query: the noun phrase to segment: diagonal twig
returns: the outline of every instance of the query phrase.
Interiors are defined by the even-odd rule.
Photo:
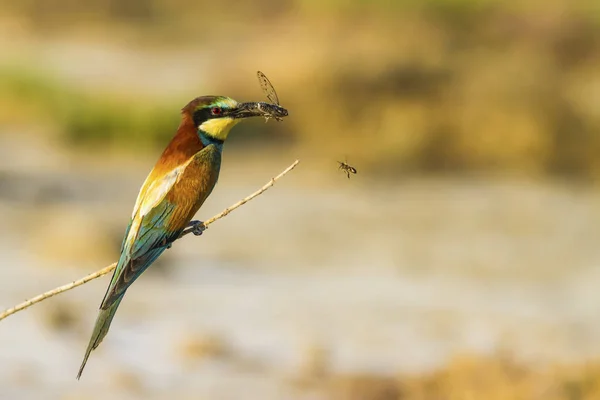
[[[72,282],[58,287],[31,298],[11,308],[7,309],[0,313],[0,321],[12,315],[44,300],[82,285],[90,281],[105,275],[113,271],[116,267],[116,262],[104,268]],[[277,176],[273,178],[261,188],[214,216],[204,222],[202,228],[206,229],[209,225],[226,216],[232,211],[258,196],[273,186],[275,182],[281,178],[297,166],[300,160],[297,160],[289,166]],[[187,228],[177,240],[190,233],[195,230]]]

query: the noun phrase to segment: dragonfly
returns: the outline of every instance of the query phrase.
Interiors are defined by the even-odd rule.
[[[270,114],[265,117],[265,122],[272,118],[278,121],[282,121],[282,117],[288,116],[288,110],[280,106],[279,99],[275,90],[273,86],[265,74],[260,71],[257,71],[257,76],[261,87],[266,96],[270,103],[262,102],[257,103],[259,108],[260,109]]]

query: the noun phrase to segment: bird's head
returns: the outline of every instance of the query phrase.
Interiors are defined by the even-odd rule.
[[[254,117],[270,117],[273,109],[266,108],[259,103],[254,102],[244,103],[240,103],[228,97],[222,96],[202,96],[191,101],[187,106],[183,108],[182,112],[190,117],[200,134],[207,136],[210,139],[222,142],[226,140],[231,129],[235,125],[245,118]]]

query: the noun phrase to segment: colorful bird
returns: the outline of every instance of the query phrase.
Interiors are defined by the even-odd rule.
[[[230,98],[221,96],[205,96],[194,99],[182,109],[182,119],[176,134],[164,151],[142,186],[135,204],[130,222],[125,233],[118,262],[100,308],[93,332],[77,377],[80,378],[91,351],[97,348],[107,333],[114,316],[129,286],[179,237],[187,226],[198,236],[205,229],[201,221],[190,221],[213,190],[219,175],[223,145],[232,127],[244,118],[270,116],[275,110],[262,108],[256,103],[239,103]],[[279,107],[278,116],[287,116],[287,110]]]

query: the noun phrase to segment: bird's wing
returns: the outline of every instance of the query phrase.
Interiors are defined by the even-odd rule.
[[[155,175],[154,170],[149,174],[141,188],[132,213],[132,219],[134,219],[138,213],[143,217],[162,200],[177,181],[191,160],[181,166],[177,167],[163,175],[157,179],[153,176]]]
[[[155,179],[151,173],[142,187],[138,196],[132,217],[124,239],[120,258],[100,308],[105,309],[115,302],[133,282],[153,262],[180,233],[180,229],[172,229],[169,225],[169,218],[177,206],[167,199],[167,195],[179,180],[192,158],[188,162]]]

